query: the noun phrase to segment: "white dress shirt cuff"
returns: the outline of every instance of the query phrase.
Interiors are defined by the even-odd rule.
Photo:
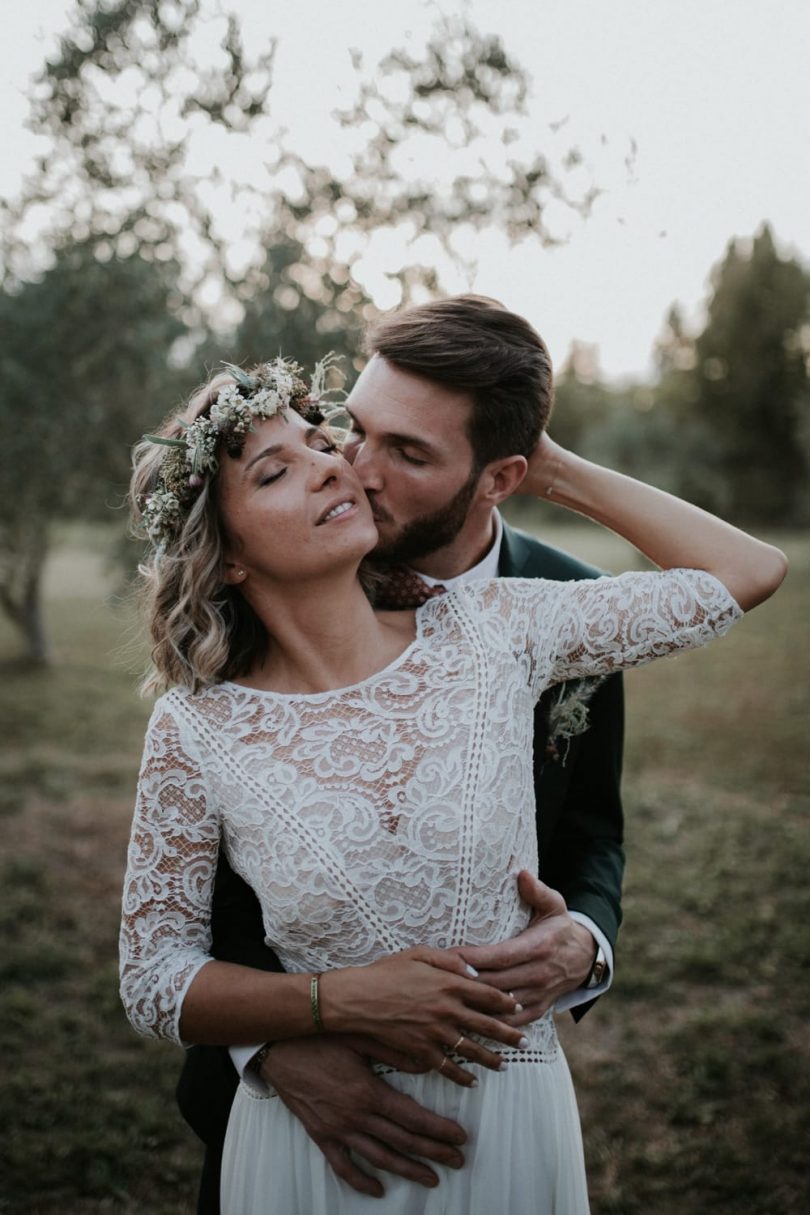
[[[233,1046],[228,1048],[231,1060],[242,1081],[259,1096],[267,1096],[269,1092],[268,1087],[253,1068],[249,1066],[251,1060],[263,1044],[259,1043],[255,1045],[241,1046]]]
[[[571,918],[585,927],[592,935],[597,945],[602,947],[605,957],[607,966],[603,980],[599,985],[589,988],[581,987],[565,994],[555,1003],[555,1013],[561,1013],[567,1011],[579,1005],[590,1001],[606,992],[612,983],[613,977],[614,960],[612,947],[600,929],[588,916],[576,911],[569,911]]]

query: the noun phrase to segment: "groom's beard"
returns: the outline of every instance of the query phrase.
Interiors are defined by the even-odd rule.
[[[394,565],[407,564],[431,554],[453,542],[464,525],[480,476],[480,471],[474,469],[469,478],[446,504],[432,513],[418,517],[405,526],[397,536],[386,542],[381,542],[369,556],[374,564]]]

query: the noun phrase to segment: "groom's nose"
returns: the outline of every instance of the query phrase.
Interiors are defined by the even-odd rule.
[[[379,457],[375,458],[367,442],[361,442],[354,447],[353,453],[348,456],[352,463],[355,472],[359,478],[364,489],[368,492],[373,492],[381,490],[383,485],[382,469]]]

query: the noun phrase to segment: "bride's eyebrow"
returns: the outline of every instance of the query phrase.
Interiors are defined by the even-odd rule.
[[[284,449],[286,445],[283,441],[271,445],[264,449],[252,458],[244,468],[243,475],[246,475],[252,467],[262,460],[270,456],[277,454]],[[308,446],[313,437],[318,437],[324,434],[323,430],[318,427],[314,426],[307,429],[304,435],[304,441]]]
[[[268,457],[276,454],[282,449],[283,445],[279,443],[269,446],[260,452],[249,461],[244,470],[245,475],[249,472],[252,467],[262,460]]]

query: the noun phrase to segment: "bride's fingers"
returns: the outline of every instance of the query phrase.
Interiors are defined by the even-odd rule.
[[[463,1087],[475,1087],[478,1082],[476,1077],[456,1063],[449,1055],[439,1055],[434,1069],[444,1078]]]
[[[471,981],[461,986],[457,994],[465,1006],[478,1014],[486,1014],[493,1018],[506,1020],[523,1011],[520,1004],[511,993],[500,992],[486,985]],[[465,1016],[461,1022],[468,1024]]]
[[[414,958],[435,968],[455,974],[463,980],[458,990],[458,994],[466,1005],[479,1011],[495,1015],[504,1014],[513,1014],[522,1011],[513,993],[500,990],[472,976],[477,976],[477,972],[457,954],[450,951],[421,948],[414,951]]]
[[[414,952],[418,960],[423,961],[437,968],[451,972],[466,978],[478,978],[478,970],[468,963],[455,951],[424,948]]]
[[[463,1057],[469,1061],[485,1067],[491,1070],[501,1070],[503,1060],[501,1056],[475,1040],[470,1038],[465,1035],[459,1044],[454,1047],[452,1053]]]
[[[527,1004],[520,1013],[505,1016],[503,1020],[510,1025],[516,1027],[523,1027],[541,1018],[551,1007],[552,1001],[546,1000],[539,1003]]]
[[[458,1033],[452,1042],[449,1031],[443,1042],[443,1050],[447,1060],[458,1061],[459,1058],[488,1068],[492,1070],[500,1070],[503,1059],[498,1053],[471,1036],[471,1031],[467,1025],[458,1028]]]
[[[464,1023],[469,1032],[479,1037],[490,1039],[514,1048],[523,1049],[529,1044],[522,1029],[505,1023],[492,1017],[487,1017],[468,1010],[464,1015]]]

